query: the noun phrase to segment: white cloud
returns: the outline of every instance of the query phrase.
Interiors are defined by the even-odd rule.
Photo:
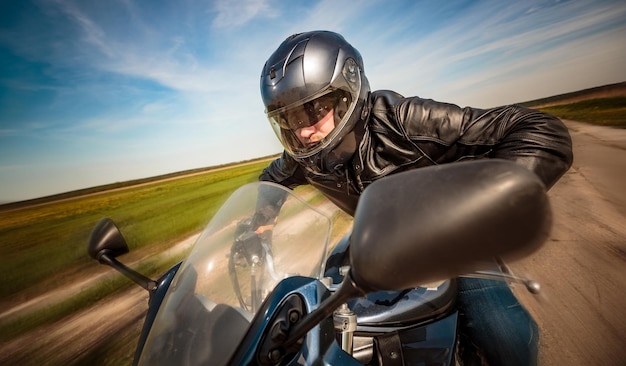
[[[240,0],[236,1],[230,0],[219,0],[214,2],[213,11],[217,13],[212,23],[214,27],[219,28],[239,27],[247,23],[257,17],[270,18],[276,15],[276,9],[274,9],[269,5],[267,0]]]
[[[543,93],[545,88],[535,74],[545,75],[548,69],[562,79],[549,78],[554,83],[576,88],[571,80],[579,80],[579,88],[590,87],[578,76],[582,67],[593,68],[581,57],[607,49],[607,37],[616,40],[625,38],[603,32],[602,27],[626,20],[626,5],[585,5],[590,8],[580,9],[578,3],[568,3],[557,9],[543,9],[535,8],[532,14],[520,17],[525,3],[509,4],[488,17],[484,17],[486,4],[480,3],[478,7],[467,12],[459,19],[431,32],[411,37],[400,37],[400,32],[409,33],[408,29],[394,29],[395,33],[373,42],[362,42],[367,74],[374,88],[391,88],[407,95],[417,95],[442,99],[453,98],[456,103],[479,104],[483,106],[521,101],[522,96],[527,97],[533,93]],[[534,88],[526,83],[527,88],[519,90],[517,86],[524,78],[531,78],[536,81]],[[578,64],[578,68],[559,66],[566,62]],[[566,58],[581,58],[578,62]]]
[[[84,41],[96,47],[97,49],[108,57],[115,57],[116,55],[114,51],[109,47],[105,31],[77,7],[76,4],[70,1],[56,0],[53,2],[72,20],[78,24],[83,31],[82,36]]]

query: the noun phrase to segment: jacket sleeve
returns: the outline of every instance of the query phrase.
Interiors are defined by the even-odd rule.
[[[438,164],[483,157],[507,159],[517,162],[537,174],[549,189],[570,167],[573,159],[571,138],[566,126],[556,117],[539,111],[513,105],[489,109],[461,108],[455,105],[417,98],[406,98],[396,111],[407,135],[433,163]]]
[[[512,160],[526,167],[540,177],[548,189],[571,167],[573,160],[572,143],[568,129],[561,120],[551,115],[539,111],[516,106],[508,106],[485,111],[472,111],[471,118],[475,124],[480,124],[481,119],[486,118],[503,130],[496,129],[497,142],[491,153],[491,157]]]
[[[303,169],[294,159],[285,152],[281,156],[275,160],[267,167],[263,171],[259,177],[259,180],[271,182],[279,184],[291,189],[293,189],[300,185],[307,184]]]
[[[282,156],[273,161],[269,166],[265,168],[259,177],[260,181],[276,183],[291,189],[303,184],[307,183],[300,165],[287,154],[283,152]],[[269,191],[260,191],[255,215],[253,221],[253,226],[257,227],[263,225],[267,225],[273,223],[279,212],[285,199],[286,195],[276,190]],[[267,193],[272,191],[273,195]],[[263,186],[259,189],[263,190]]]

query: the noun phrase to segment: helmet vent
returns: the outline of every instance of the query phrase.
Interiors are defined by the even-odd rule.
[[[345,62],[342,72],[344,77],[352,89],[352,90],[356,91],[359,87],[358,83],[360,79],[358,74],[359,70],[357,64],[353,58],[348,58]]]

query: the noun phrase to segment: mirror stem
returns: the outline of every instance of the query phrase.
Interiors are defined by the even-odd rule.
[[[154,281],[131,269],[108,254],[109,253],[104,252],[99,254],[98,259],[99,263],[108,265],[112,267],[119,272],[123,274],[127,277],[146,290],[151,293],[157,288],[157,283]]]
[[[458,277],[473,278],[477,278],[508,281],[523,284],[526,288],[527,291],[535,295],[540,293],[541,289],[540,284],[536,281],[529,279],[520,277],[510,274],[501,272],[483,271],[477,271],[470,274],[461,275]]]
[[[321,303],[319,307],[307,315],[299,322],[294,325],[291,329],[285,342],[284,346],[288,347],[294,344],[300,339],[306,335],[306,333],[318,324],[325,318],[329,316],[339,307],[351,299],[365,295],[352,280],[349,271],[343,281],[339,289],[329,297]]]

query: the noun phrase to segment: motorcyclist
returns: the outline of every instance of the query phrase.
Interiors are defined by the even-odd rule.
[[[289,36],[268,59],[262,70],[260,88],[268,119],[285,151],[262,172],[260,180],[274,182],[290,188],[305,184],[313,185],[339,207],[350,215],[354,214],[360,194],[373,181],[394,173],[427,166],[484,158],[510,159],[536,173],[549,189],[572,165],[571,140],[567,129],[559,119],[541,112],[516,106],[506,106],[488,109],[465,108],[418,97],[406,97],[389,90],[371,92],[360,53],[340,35],[326,31],[314,31]],[[537,362],[538,329],[536,324],[504,282],[488,280],[459,278],[459,302],[464,349],[473,348],[492,365],[533,364]],[[260,203],[259,215],[256,219],[261,232],[270,225],[282,203],[278,200]]]

